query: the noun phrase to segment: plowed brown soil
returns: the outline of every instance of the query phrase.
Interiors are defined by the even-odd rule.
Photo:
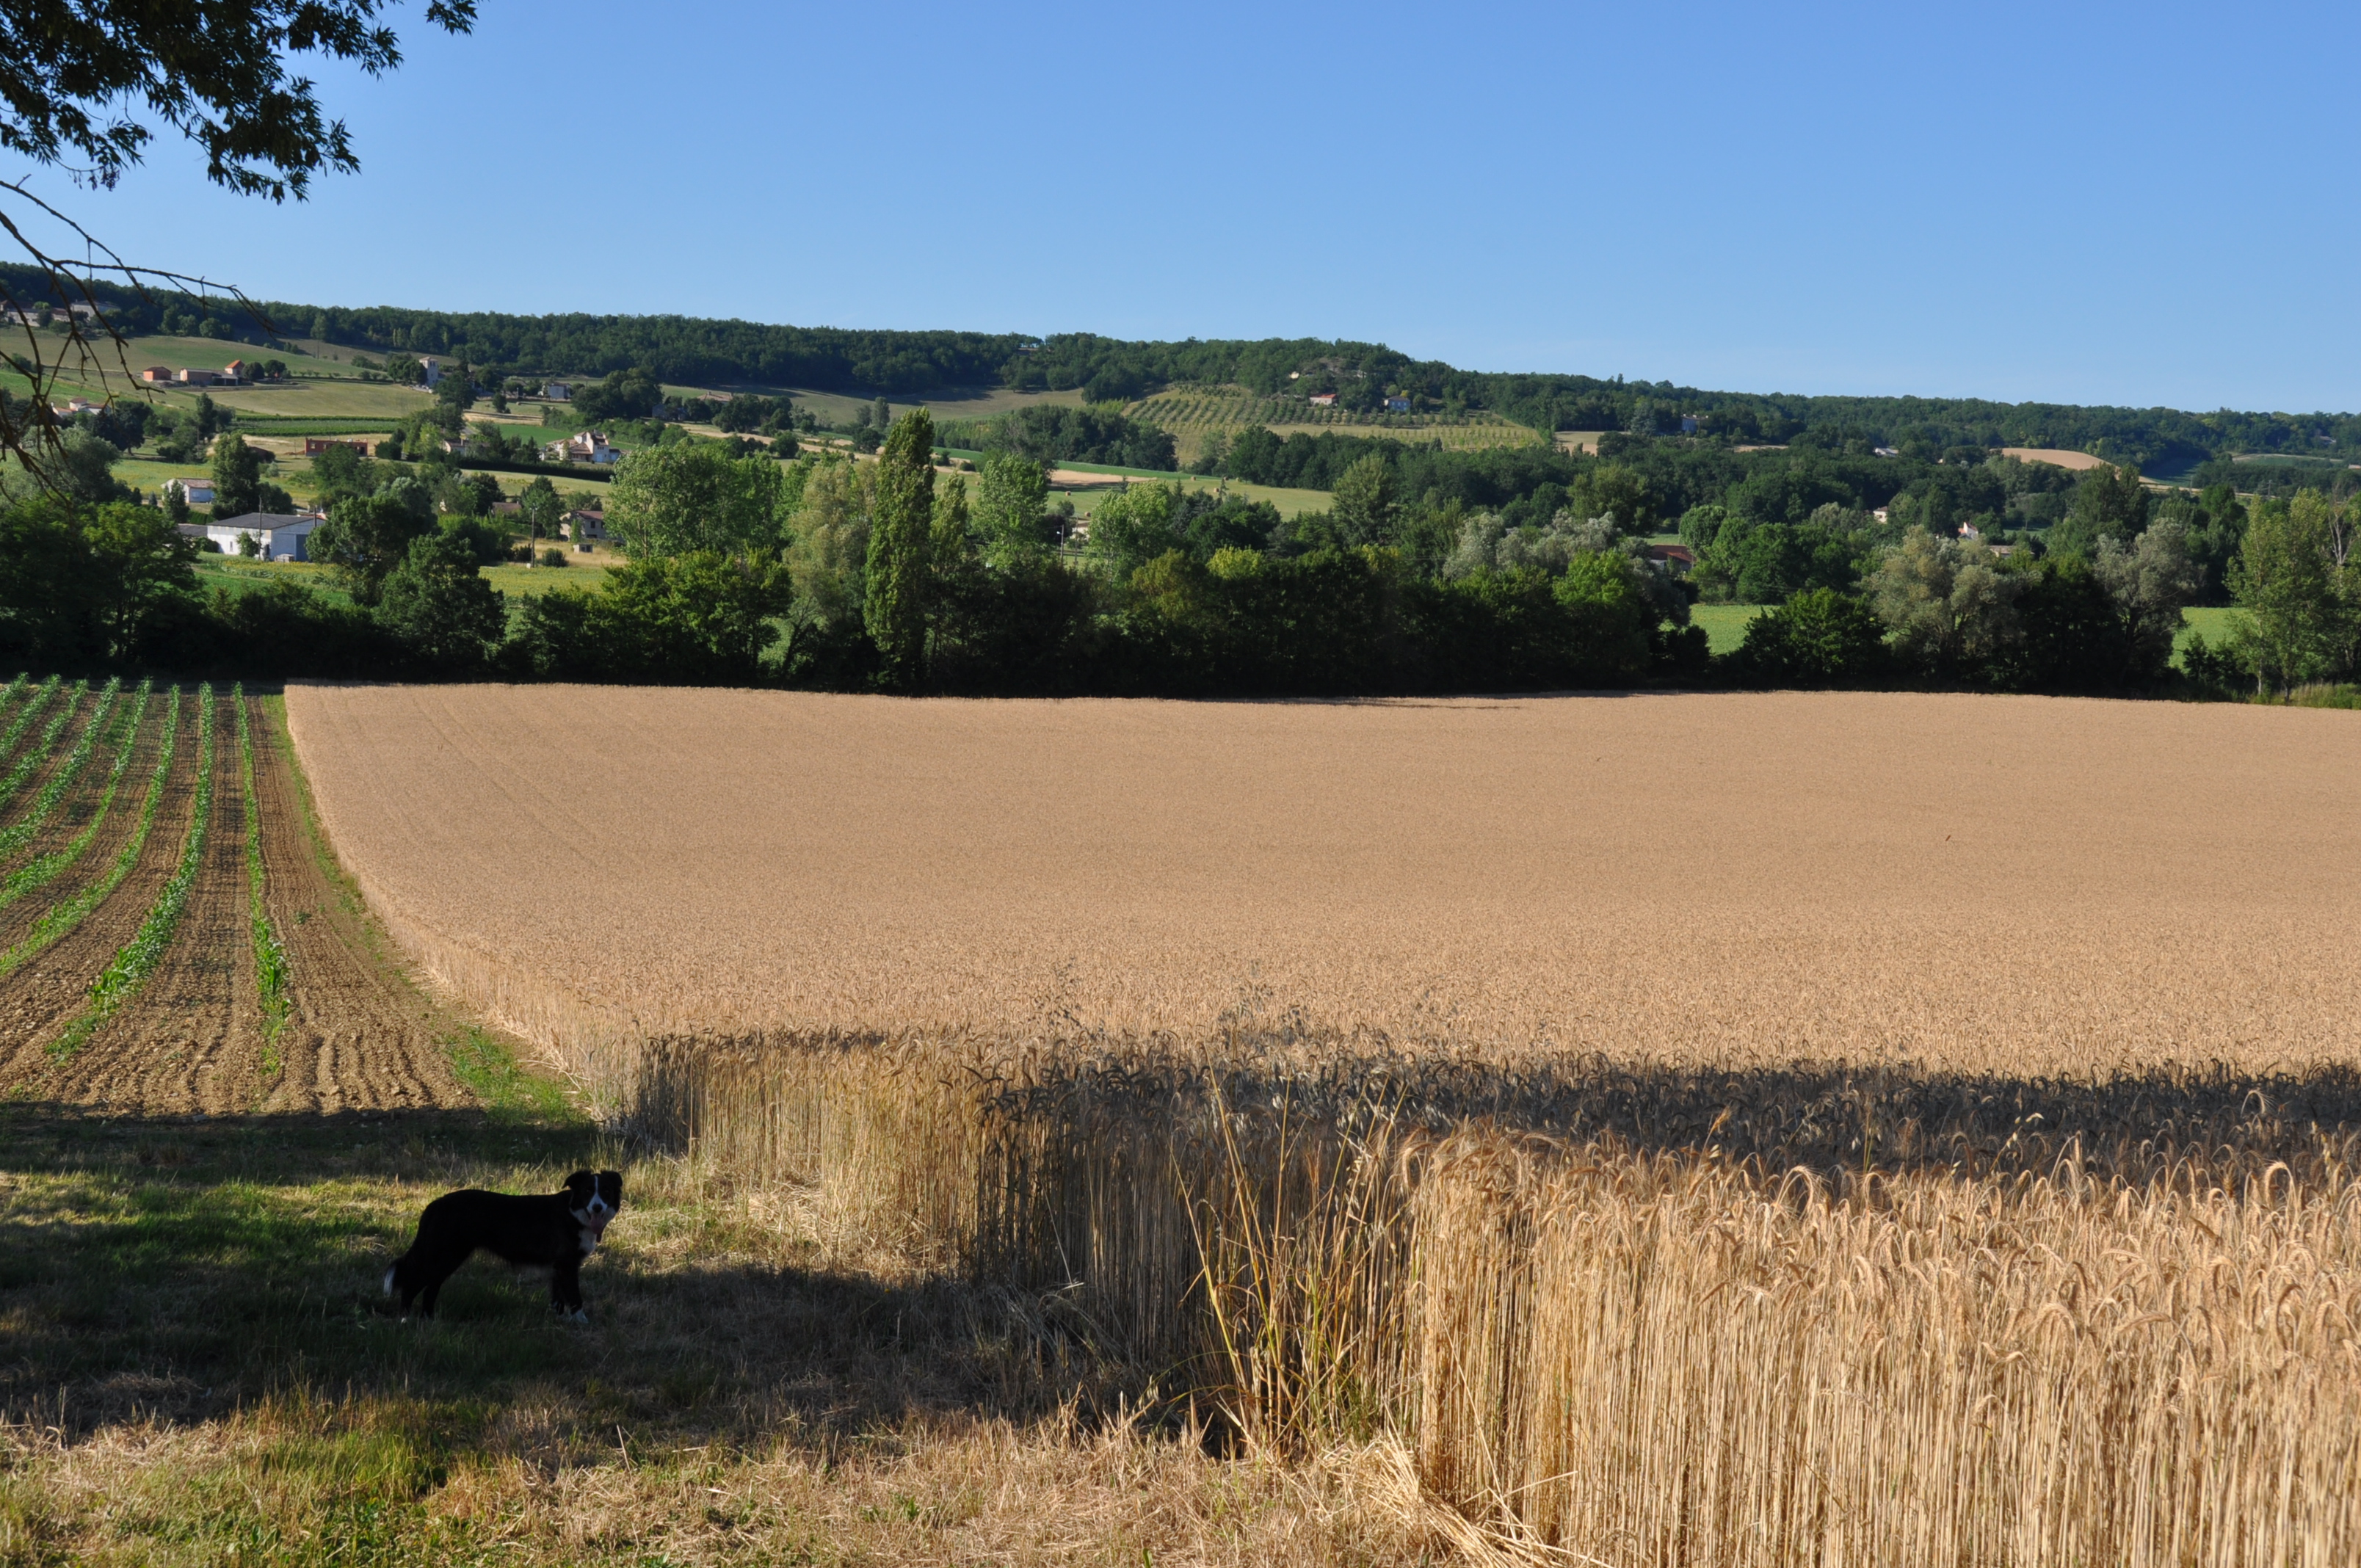
[[[117,1113],[230,1113],[254,1107],[263,1088],[260,1024],[247,931],[242,793],[228,702],[224,698],[216,717],[213,803],[199,874],[170,948],[134,1000],[49,1075],[49,1098],[94,1105]]]
[[[66,844],[86,827],[116,756],[119,731],[102,739],[79,780],[45,822],[16,853],[0,861],[0,879]],[[153,764],[155,738],[160,731],[164,698],[152,698],[108,825],[103,828],[84,855],[84,863],[106,864],[130,829],[123,823],[135,820]],[[5,948],[60,895],[57,890],[79,885],[79,865],[45,887],[29,891],[11,904],[0,906],[0,951]],[[42,785],[30,785],[16,810],[7,815],[6,827],[22,819]],[[117,715],[125,720],[137,701],[137,692],[128,692],[118,701]]]
[[[278,1112],[437,1107],[470,1104],[472,1099],[453,1075],[442,1041],[451,1021],[429,1004],[373,947],[355,899],[328,875],[315,849],[286,752],[285,739],[258,707],[254,715],[257,777],[270,913],[288,953],[292,1003],[291,1021],[278,1042],[284,1067],[265,1108]]]
[[[52,1060],[46,1050],[85,1003],[91,983],[138,927],[180,855],[194,796],[195,703],[184,699],[180,757],[140,864],[80,927],[0,986],[0,1091],[15,1098],[134,1115],[357,1111],[473,1104],[451,1072],[442,1042],[456,1022],[421,999],[396,970],[375,956],[360,915],[337,888],[315,854],[284,750],[258,703],[252,710],[269,905],[290,956],[291,1011],[277,1042],[264,1039],[249,933],[241,773],[231,701],[224,696],[216,717],[214,812],[203,866],[171,948],[138,992],[67,1061]],[[0,941],[18,936],[49,906],[103,872],[135,826],[161,735],[155,712],[104,829],[81,861],[56,883],[0,915]]]
[[[97,705],[100,696],[94,691],[79,696],[70,692],[61,695],[59,704],[73,704],[73,713],[57,737],[57,741],[14,793],[0,802],[0,831],[15,826],[30,812],[42,791],[57,772],[64,767]],[[59,707],[54,704],[40,716],[20,740],[19,748],[0,761],[0,779],[5,779],[27,753],[36,750]],[[136,694],[126,693],[118,697],[118,708]],[[24,857],[22,851],[10,859],[10,864]]]
[[[113,893],[72,930],[0,984],[0,1038],[7,1042],[0,1058],[0,1091],[36,1101],[49,1098],[55,1065],[46,1050],[87,1001],[89,988],[120,947],[136,932],[181,852],[194,795],[195,704],[184,701],[176,763],[139,861]],[[103,874],[137,819],[156,758],[152,745],[163,744],[158,721],[159,740],[144,746],[115,804],[122,818],[72,871],[7,913],[6,936],[13,941],[46,909]]]

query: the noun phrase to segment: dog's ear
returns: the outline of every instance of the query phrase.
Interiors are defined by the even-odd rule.
[[[597,1189],[611,1206],[619,1207],[622,1192],[622,1176],[619,1171],[609,1170],[598,1173]]]

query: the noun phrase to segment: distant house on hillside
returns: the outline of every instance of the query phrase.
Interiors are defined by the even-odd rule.
[[[231,382],[241,382],[247,378],[248,368],[245,361],[240,359],[232,361],[223,368],[220,374],[222,379]]]
[[[566,511],[559,525],[559,537],[578,541],[605,540],[608,536],[604,524],[603,510],[585,509]]]
[[[356,439],[306,437],[304,441],[304,455],[315,456],[332,448],[342,446],[350,446],[364,456],[368,455],[369,445],[365,440]]]
[[[1408,414],[1411,409],[1411,400],[1405,396],[1390,396],[1386,400],[1385,408],[1388,412]]]
[[[1695,566],[1694,552],[1685,544],[1666,543],[1647,545],[1646,553],[1648,560],[1667,564],[1685,573]]]
[[[602,433],[583,432],[544,447],[544,455],[552,462],[583,462],[598,464],[612,464],[620,461],[622,454],[609,444]]]
[[[442,373],[442,368],[434,357],[427,357],[422,360],[423,373],[423,384],[430,389],[438,384]]]
[[[211,479],[173,477],[166,480],[162,488],[169,491],[178,491],[188,504],[194,506],[210,506],[214,500],[214,488]]]
[[[185,536],[210,541],[225,554],[244,554],[241,542],[249,536],[256,540],[258,556],[269,561],[300,561],[308,559],[308,538],[322,521],[317,517],[280,514],[248,513],[231,519],[183,524],[179,531]]]
[[[142,381],[151,386],[168,384],[173,379],[173,373],[170,368],[163,367],[151,367],[141,370],[140,377]]]
[[[1683,415],[1680,422],[1680,433],[1684,435],[1695,435],[1699,428],[1697,416],[1692,415]]]
[[[1308,400],[1312,407],[1334,407],[1337,400],[1337,393],[1331,391],[1312,394]]]
[[[564,382],[549,382],[543,387],[541,395],[546,400],[570,400],[571,393],[571,385]]]

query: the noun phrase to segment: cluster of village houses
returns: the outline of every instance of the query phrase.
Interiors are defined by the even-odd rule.
[[[308,561],[310,536],[324,518],[319,511],[287,515],[255,512],[226,519],[211,519],[180,525],[181,534],[213,545],[225,554],[243,554],[250,538],[258,558],[272,561]],[[623,455],[601,432],[586,431],[544,445],[540,452],[547,462],[613,465]],[[146,385],[199,387],[246,382],[251,368],[242,360],[234,360],[218,370],[151,367],[140,372]],[[568,511],[559,524],[559,534],[587,554],[594,542],[607,539],[602,510],[584,509]],[[173,477],[163,488],[194,508],[214,505],[215,489],[210,478]],[[305,456],[314,456],[333,446],[348,445],[368,455],[370,448],[365,440],[306,437]],[[59,417],[98,411],[102,405],[82,397],[54,407]],[[551,400],[569,400],[572,388],[555,381],[543,389]],[[32,323],[38,318],[15,307],[0,307],[0,318]],[[441,367],[432,358],[423,361],[426,386],[440,379]],[[445,449],[464,455],[469,445],[463,438],[445,442]],[[497,503],[493,511],[508,516],[520,510],[514,500]],[[93,315],[88,306],[71,306],[75,316]]]
[[[256,512],[180,524],[181,534],[201,543],[208,542],[225,554],[243,554],[251,538],[257,557],[269,561],[309,561],[309,539],[325,515],[313,510],[291,515]],[[602,509],[577,509],[567,511],[558,524],[558,538],[573,541],[579,551],[588,554],[594,542],[608,539]],[[216,489],[209,478],[172,477],[163,487],[192,507],[212,506]],[[370,445],[360,438],[305,437],[304,455],[314,458],[332,447],[347,446],[368,456]],[[506,499],[492,507],[496,516],[515,516],[522,510],[518,502]]]
[[[221,384],[239,384],[251,378],[251,368],[242,358],[231,362],[218,370],[193,368],[174,369],[164,367],[150,367],[139,373],[142,382],[151,386],[173,386],[202,387]]]

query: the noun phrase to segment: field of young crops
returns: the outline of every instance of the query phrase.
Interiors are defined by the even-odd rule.
[[[1533,444],[1542,439],[1535,431],[1481,411],[1466,414],[1364,414],[1339,408],[1312,408],[1301,398],[1263,397],[1246,388],[1193,386],[1170,388],[1126,407],[1126,413],[1180,436],[1198,439],[1214,432],[1233,433],[1263,424],[1282,434],[1327,433],[1385,437],[1424,444],[1437,444],[1453,450]]]
[[[0,692],[0,1093],[14,1101],[91,1106],[142,1115],[439,1104],[461,1094],[439,1047],[413,1025],[411,1007],[351,948],[353,909],[336,894],[305,823],[283,745],[262,705],[237,689],[19,678]]]
[[[419,963],[485,1013],[538,1039],[609,1114],[741,1186],[797,1193],[913,1266],[1015,1290],[1104,1355],[1281,1455],[1395,1444],[1466,1550],[1638,1563],[2214,1563],[2346,1561],[2361,1550],[2361,1358],[2350,1318],[2361,1283],[2361,974],[2349,960],[2361,899],[2361,729],[2334,711],[1872,694],[1659,696],[1364,704],[931,703],[775,694],[494,687],[300,688],[288,718],[330,832],[376,912]]]

